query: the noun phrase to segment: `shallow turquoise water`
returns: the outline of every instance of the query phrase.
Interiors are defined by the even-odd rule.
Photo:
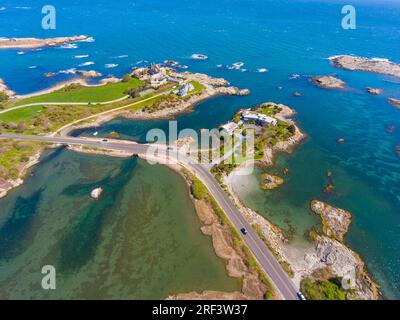
[[[240,282],[226,275],[224,262],[215,256],[210,239],[202,234],[196,213],[184,182],[177,174],[162,166],[152,166],[138,159],[125,160],[84,155],[58,150],[47,154],[40,165],[35,168],[26,183],[0,202],[0,297],[8,299],[67,299],[164,299],[169,294],[199,290],[222,290],[231,291],[240,289]],[[53,265],[56,269],[56,291],[46,291],[41,288],[41,270],[44,265]],[[104,190],[98,202],[90,198],[90,191],[101,186]]]
[[[240,108],[266,101],[273,101],[287,104],[298,111],[297,120],[310,138],[293,155],[279,157],[278,166],[291,168],[291,174],[283,187],[270,193],[261,193],[258,189],[245,196],[245,201],[287,228],[289,217],[297,239],[301,239],[304,230],[319,222],[307,211],[310,198],[321,197],[321,190],[326,182],[326,171],[332,169],[338,193],[326,201],[352,211],[355,219],[346,240],[366,261],[373,274],[383,285],[384,293],[389,297],[400,298],[400,214],[399,210],[400,178],[400,161],[395,152],[396,145],[400,144],[400,112],[385,101],[389,97],[400,97],[400,81],[389,77],[334,69],[326,59],[331,55],[344,54],[386,58],[400,63],[400,7],[398,1],[355,1],[358,19],[357,30],[342,31],[340,9],[347,1],[266,0],[218,1],[182,1],[177,5],[162,1],[131,2],[121,0],[118,5],[104,1],[54,1],[59,13],[58,29],[49,33],[40,28],[39,6],[34,4],[30,10],[15,9],[12,1],[5,1],[6,10],[0,12],[0,29],[5,36],[50,36],[85,33],[96,37],[95,43],[80,43],[78,49],[49,49],[17,55],[15,50],[0,51],[0,77],[5,79],[12,89],[22,93],[40,89],[69,77],[44,78],[42,73],[72,68],[84,61],[73,59],[76,54],[90,54],[88,60],[97,63],[89,68],[103,73],[121,75],[140,60],[159,62],[170,58],[189,66],[191,71],[202,72],[227,79],[234,85],[251,89],[252,93],[249,97],[218,98],[201,104],[193,113],[179,117],[179,128],[212,128],[226,121]],[[166,121],[133,122],[116,120],[97,130],[104,134],[110,131],[119,131],[123,137],[143,141],[147,130],[154,127],[167,128]],[[306,75],[336,73],[348,83],[349,90],[343,92],[322,90],[311,86]],[[217,64],[228,65],[237,61],[243,61],[248,72],[218,69]],[[366,86],[384,88],[383,96],[371,96],[364,91]],[[211,58],[206,61],[192,61],[190,55],[197,52],[206,54]],[[106,63],[119,63],[116,69],[104,69]],[[302,74],[299,80],[287,80],[292,73]],[[385,131],[388,125],[397,127],[391,135]],[[257,68],[269,68],[269,73],[256,73]],[[294,90],[304,94],[301,98],[291,97]],[[347,140],[343,145],[335,142],[341,136]],[[116,58],[127,54],[129,58]],[[90,130],[80,134],[92,134]]]

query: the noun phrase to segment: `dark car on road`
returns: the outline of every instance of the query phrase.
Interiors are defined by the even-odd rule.
[[[247,235],[247,230],[244,228],[240,229],[240,230],[243,235]]]

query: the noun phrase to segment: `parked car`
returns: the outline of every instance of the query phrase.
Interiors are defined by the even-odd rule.
[[[240,230],[243,235],[247,235],[247,230],[244,228],[240,229]]]

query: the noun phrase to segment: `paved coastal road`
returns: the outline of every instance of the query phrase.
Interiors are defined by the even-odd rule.
[[[194,163],[192,159],[183,155],[179,154],[179,163],[191,170],[206,186],[212,195],[218,203],[232,224],[241,235],[245,243],[256,258],[264,271],[269,277],[284,299],[289,300],[298,300],[296,290],[293,283],[281,267],[274,256],[262,240],[258,236],[251,226],[245,219],[237,208],[206,167],[198,163]],[[0,138],[36,141],[42,141],[63,144],[80,145],[99,148],[121,151],[125,151],[140,155],[145,156],[151,145],[139,144],[133,142],[113,140],[105,140],[89,138],[57,137],[32,136],[8,134],[0,134]],[[247,231],[247,235],[242,235],[239,231],[244,227]]]

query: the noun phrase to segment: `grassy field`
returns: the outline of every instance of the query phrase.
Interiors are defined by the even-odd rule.
[[[115,100],[124,97],[126,89],[135,88],[144,85],[143,81],[133,78],[126,82],[110,83],[104,86],[90,87],[79,86],[75,88],[73,87],[66,87],[51,93],[46,94],[21,100],[17,102],[17,105],[46,102],[90,102],[94,103],[99,102],[103,102]]]
[[[0,114],[0,122],[13,122],[17,124],[18,124],[18,122],[22,120],[22,119],[28,122],[31,122],[31,120],[39,115],[43,112],[44,108],[43,106],[30,106],[32,107],[21,108],[23,109],[18,109],[2,114]]]
[[[54,131],[65,125],[74,121],[106,111],[117,108],[137,102],[134,106],[128,107],[125,110],[136,111],[152,105],[164,99],[168,99],[169,95],[152,97],[163,92],[167,92],[171,89],[167,87],[161,90],[150,93],[146,95],[134,98],[128,98],[121,101],[110,104],[73,105],[29,106],[19,109],[12,110],[0,115],[0,131],[12,133],[33,134],[46,134]],[[15,125],[18,125],[21,121],[25,122],[26,129],[22,131],[17,129]],[[151,98],[147,101],[141,101],[149,98]]]

